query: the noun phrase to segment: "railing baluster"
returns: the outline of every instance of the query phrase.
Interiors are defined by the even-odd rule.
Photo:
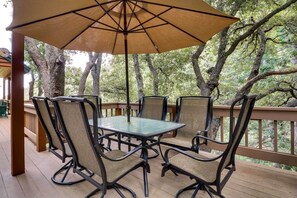
[[[295,130],[294,121],[292,121],[290,122],[291,136],[291,154],[294,155],[295,153]]]
[[[274,120],[273,122],[274,136],[274,151],[277,152],[278,150],[278,141],[277,130],[278,132],[277,127],[277,120]]]
[[[220,117],[220,130],[221,142],[224,142],[224,117]]]
[[[245,146],[248,147],[248,140],[249,142],[248,137],[248,129],[246,129],[245,134]]]
[[[259,140],[258,139],[259,143],[258,141],[259,147],[259,149],[262,149],[262,120],[258,120],[258,132],[259,132],[258,136]]]

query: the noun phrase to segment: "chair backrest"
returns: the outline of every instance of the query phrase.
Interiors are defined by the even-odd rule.
[[[106,175],[106,171],[101,157],[100,156],[100,149],[97,149],[98,144],[98,137],[101,135],[98,133],[97,122],[97,113],[96,105],[92,103],[92,102],[85,98],[65,97],[55,97],[53,101],[57,115],[61,125],[62,131],[66,139],[73,154],[73,158],[75,167],[84,167],[101,176],[103,182],[107,182]],[[93,115],[93,127],[91,127],[88,121],[88,117],[86,107],[91,107]]]
[[[160,120],[165,120],[167,111],[167,97],[165,96],[143,96],[139,101],[139,110],[138,117],[153,119]]]
[[[103,117],[102,112],[102,101],[101,97],[100,97],[97,95],[71,95],[71,97],[80,97],[88,99],[90,101],[94,104],[95,104],[96,108],[97,108],[98,114],[99,117]],[[92,118],[92,111],[91,107],[85,107],[88,109],[87,112],[89,118]]]
[[[203,96],[184,96],[177,98],[176,105],[176,111],[177,109],[176,117],[175,121],[178,122],[186,124],[186,126],[180,129],[178,129],[176,136],[179,136],[188,138],[192,138],[197,135],[197,131],[201,131],[208,130],[210,127],[212,119],[213,104],[212,99],[211,97]]]
[[[56,127],[57,127],[56,122],[53,117],[51,110],[49,105],[50,99],[45,97],[32,97],[32,101],[34,105],[38,117],[43,127],[48,139],[49,145],[49,149],[59,149],[64,152],[65,152],[65,147],[61,136]]]
[[[229,143],[225,151],[224,151],[222,160],[221,160],[219,168],[220,172],[226,167],[233,163],[234,166],[234,159],[236,151],[245,132],[247,128],[253,109],[255,102],[256,96],[243,96],[232,103],[230,110],[230,130]],[[234,112],[234,108],[237,103],[241,102],[242,100],[242,103],[236,123],[235,127],[233,129]]]

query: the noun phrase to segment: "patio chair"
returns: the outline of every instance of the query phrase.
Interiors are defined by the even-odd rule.
[[[94,103],[98,112],[98,117],[103,117],[102,112],[102,101],[101,97],[100,97],[97,95],[86,95],[82,94],[84,95],[71,95],[71,97],[79,97],[86,98]],[[92,118],[92,112],[91,107],[89,112],[91,113],[88,113],[88,117]]]
[[[137,116],[143,118],[153,119],[158,120],[164,120],[166,119],[167,109],[167,98],[169,97],[163,96],[144,96],[139,99],[139,112]],[[159,154],[158,150],[151,147],[150,149],[156,153],[157,154],[149,157],[150,158],[154,158],[158,156]],[[155,140],[151,140],[155,142],[157,141]]]
[[[66,185],[70,185],[84,181],[85,179],[82,178],[77,180],[73,180],[67,179],[72,176],[67,177],[69,172],[73,167],[73,163],[72,154],[68,145],[58,128],[56,121],[53,116],[49,105],[50,99],[45,97],[33,97],[32,100],[39,119],[43,127],[47,137],[48,141],[48,150],[60,159],[65,163],[59,170],[55,172],[51,179],[55,184]],[[65,162],[67,158],[71,159],[66,163]],[[88,172],[90,176],[93,173]]]
[[[70,148],[74,156],[74,171],[83,177],[97,188],[86,196],[89,197],[101,191],[101,197],[104,197],[108,189],[114,188],[121,197],[125,197],[123,193],[118,189],[121,188],[127,190],[134,197],[136,197],[135,193],[130,189],[119,184],[118,181],[123,177],[139,167],[143,168],[145,189],[147,189],[147,177],[146,172],[148,165],[146,161],[133,154],[143,148],[140,146],[127,153],[119,150],[114,150],[104,153],[100,139],[104,138],[108,135],[102,135],[98,133],[97,122],[97,114],[96,107],[92,102],[85,98],[58,97],[53,99],[53,101],[62,129],[64,135],[69,143]],[[100,177],[100,179],[96,180],[90,177],[81,171],[81,167],[89,169]],[[93,113],[93,126],[91,127],[89,123],[86,110],[86,106],[91,106]]]
[[[183,150],[191,150],[197,152],[199,151],[199,145],[203,144],[207,144],[207,140],[198,141],[198,135],[202,135],[207,137],[211,126],[212,118],[213,105],[211,97],[203,96],[185,96],[177,98],[176,103],[176,111],[177,111],[176,115],[175,122],[178,122],[186,124],[186,126],[176,131],[176,136],[163,138],[163,136],[159,137],[159,147],[162,157],[163,157],[161,146],[162,145],[170,146],[179,148]]]
[[[229,142],[225,143],[215,141],[202,135],[198,135],[199,138],[205,139],[215,144],[225,145],[225,149],[223,153],[213,158],[210,158],[194,152],[186,152],[177,148],[169,148],[165,153],[165,164],[164,162],[161,175],[164,176],[167,170],[171,170],[176,173],[184,174],[195,180],[194,183],[178,191],[176,197],[185,191],[190,190],[194,190],[192,197],[193,198],[195,197],[199,190],[205,190],[211,198],[214,194],[223,197],[222,190],[235,169],[235,154],[241,140],[246,130],[249,120],[251,116],[255,101],[255,96],[248,97],[244,96],[237,100],[231,105],[230,112],[230,127]],[[233,127],[234,106],[242,100],[242,103],[235,127]],[[170,158],[168,157],[171,152],[177,153],[176,155]],[[226,174],[222,174],[222,170],[227,170]]]
[[[167,111],[167,97],[165,96],[143,96],[139,101],[139,110],[138,117],[153,119],[160,120],[165,120]]]
[[[99,118],[102,117],[103,117],[102,110],[102,98],[97,95],[71,95],[71,97],[76,97],[85,98],[94,103],[98,112],[97,114]],[[91,106],[88,106],[88,104],[86,104],[86,110],[88,118],[91,119],[93,118],[93,114]],[[111,150],[111,141],[113,140],[117,140],[114,138],[109,137],[111,136],[106,136],[107,138],[107,144],[104,148],[108,150]],[[101,133],[104,134],[116,134],[114,133],[109,131],[103,130],[101,130]]]
[[[7,110],[8,107],[8,103],[6,101],[0,100],[0,117],[8,117],[8,115],[7,111],[8,109]]]

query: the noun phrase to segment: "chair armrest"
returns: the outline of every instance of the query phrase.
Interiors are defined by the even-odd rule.
[[[222,154],[217,156],[213,158],[208,158],[206,159],[191,155],[191,154],[180,149],[176,148],[170,148],[166,150],[164,156],[165,163],[167,164],[169,163],[168,156],[169,151],[172,151],[170,150],[177,152],[186,156],[195,160],[205,162],[209,162],[214,161],[222,157]]]
[[[198,135],[195,137],[200,138],[213,142],[218,144],[225,145],[229,143],[230,142],[220,142],[209,138],[201,135]]]
[[[142,145],[141,145],[137,147],[136,147],[132,150],[128,152],[123,156],[118,158],[111,158],[105,155],[101,150],[102,149],[100,144],[95,148],[99,149],[99,152],[102,157],[108,160],[113,161],[121,161],[125,159],[138,151],[144,148],[143,147]]]

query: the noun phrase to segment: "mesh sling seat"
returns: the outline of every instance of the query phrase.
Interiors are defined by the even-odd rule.
[[[98,117],[103,117],[102,110],[102,98],[97,95],[87,95],[84,94],[80,95],[72,95],[69,97],[74,97],[85,98],[92,102],[96,106],[97,112]],[[91,106],[88,106],[87,104],[86,109],[87,115],[89,119],[92,119],[93,114]],[[108,150],[111,150],[111,140],[110,136],[107,136],[107,146],[105,147],[104,148]],[[113,133],[105,130],[101,130],[101,133],[104,134],[110,134]]]
[[[167,97],[165,96],[144,96],[139,99],[139,111],[137,115],[137,117],[152,119],[159,120],[164,120],[166,119],[167,107]],[[156,153],[156,154],[148,158],[153,158],[158,156],[159,154],[158,150],[151,147],[150,148],[151,150]],[[131,147],[129,144],[131,142],[131,138],[128,137],[127,141],[129,142],[128,144],[128,149],[129,151]],[[153,139],[151,141],[155,142],[157,141]]]
[[[199,134],[199,138],[206,139],[215,144],[221,144],[226,145],[226,148],[221,155],[211,158],[202,155],[194,152],[189,151],[187,152],[177,148],[171,148],[166,151],[164,156],[165,158],[161,175],[164,176],[167,170],[171,170],[178,173],[186,175],[195,180],[194,183],[178,191],[176,197],[185,191],[190,190],[194,190],[192,197],[194,198],[199,190],[205,190],[211,198],[214,194],[223,197],[222,190],[235,169],[235,154],[241,140],[246,130],[249,120],[251,116],[255,101],[255,96],[244,96],[237,100],[231,105],[230,114],[230,129],[229,142],[225,143],[215,141]],[[235,103],[243,101],[242,103],[235,127],[233,129],[233,115]],[[170,152],[177,152],[177,155],[170,158],[168,157]],[[222,174],[222,170],[227,170],[226,174]]]
[[[60,159],[61,159],[64,164],[67,158],[72,158],[68,162],[57,171],[54,174],[51,179],[54,183],[62,185],[70,185],[84,181],[85,179],[81,178],[76,180],[70,179],[69,171],[73,168],[73,163],[72,154],[68,144],[65,139],[61,133],[57,128],[57,120],[54,119],[49,105],[50,99],[45,97],[32,97],[32,101],[36,110],[38,117],[43,127],[47,137],[48,141],[48,150]],[[93,174],[91,172],[87,171],[90,176]]]
[[[165,120],[167,111],[167,97],[165,96],[143,96],[139,101],[139,112],[137,116],[139,117],[152,119],[159,120]]]
[[[71,150],[73,154],[74,164],[74,172],[80,175],[96,187],[96,189],[86,196],[89,197],[101,191],[101,197],[105,196],[107,189],[114,188],[121,197],[125,197],[123,193],[118,188],[122,188],[131,193],[133,197],[136,197],[135,193],[130,189],[123,186],[117,183],[120,179],[132,171],[140,167],[143,168],[145,191],[147,188],[147,180],[146,169],[149,169],[146,161],[133,154],[143,148],[141,146],[134,149],[128,153],[118,150],[113,150],[105,153],[102,145],[100,139],[107,137],[98,133],[97,122],[97,113],[95,105],[90,101],[85,98],[61,97],[53,98],[53,102],[61,125],[62,131],[69,144]],[[91,127],[89,123],[86,110],[86,106],[91,106],[93,113],[93,126]],[[99,176],[99,179],[97,180],[85,174],[79,167],[87,168]]]
[[[71,97],[78,97],[85,98],[92,102],[94,104],[95,104],[97,110],[99,112],[97,113],[98,117],[103,117],[102,112],[102,101],[101,97],[100,97],[97,95],[87,95],[84,94],[80,95],[71,95]],[[93,117],[92,116],[92,111],[91,106],[87,112],[89,118]]]
[[[161,135],[158,140],[159,144],[159,149],[163,158],[162,148],[161,150],[161,145],[165,145],[173,147],[177,147],[183,150],[192,150],[198,153],[199,145],[203,143],[208,143],[204,140],[202,141],[198,141],[198,135],[202,135],[207,137],[210,129],[212,120],[213,103],[211,97],[203,96],[183,96],[176,99],[176,111],[177,111],[176,115],[175,122],[178,122],[186,124],[186,126],[177,130],[175,137],[169,137],[163,138]]]
[[[139,103],[139,112],[137,116],[142,118],[146,118],[158,120],[164,120],[166,119],[167,109],[167,98],[169,97],[163,96],[144,96],[140,98]],[[149,148],[157,154],[154,155],[149,157],[149,158],[153,158],[158,156],[159,154],[158,150],[151,147]],[[155,141],[156,143],[156,139],[151,141]]]

